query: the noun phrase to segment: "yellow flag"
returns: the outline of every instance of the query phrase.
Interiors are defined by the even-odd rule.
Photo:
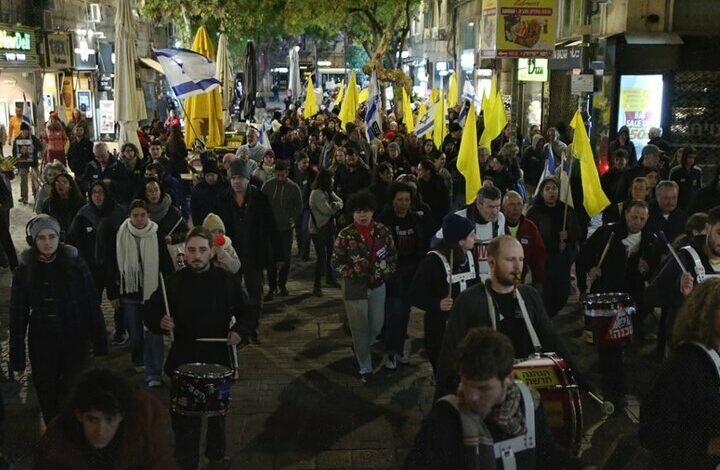
[[[337,106],[341,103],[343,98],[345,86],[345,83],[343,79],[341,82],[339,91],[334,102],[334,105]]]
[[[365,89],[360,90],[358,97],[358,103],[362,103],[366,102],[369,96],[369,87],[363,88]]]
[[[453,72],[450,76],[449,83],[448,95],[447,104],[448,108],[452,108],[457,104],[458,98],[458,93],[456,76]]]
[[[432,88],[431,90],[430,101],[431,103],[435,103],[437,101],[438,95],[438,89],[436,88]]]
[[[355,72],[351,70],[349,81],[345,91],[345,95],[343,99],[339,117],[343,125],[343,131],[347,123],[354,123],[355,121],[357,110],[359,106],[359,99],[355,76]]]
[[[433,140],[437,148],[440,149],[442,148],[442,143],[444,139],[446,134],[445,130],[445,126],[446,104],[444,96],[441,91],[439,94],[439,102],[436,111],[435,119],[433,129]]]
[[[478,154],[476,128],[476,119],[474,103],[471,103],[467,116],[465,125],[462,136],[457,161],[457,169],[462,174],[465,179],[465,196],[467,204],[471,204],[475,199],[481,187],[481,178],[478,160]]]
[[[500,95],[498,92],[494,97],[490,97],[489,109],[485,112],[484,117],[485,128],[480,139],[479,145],[488,149],[491,149],[491,142],[500,135],[507,124],[507,119],[504,106]]]
[[[574,136],[572,146],[573,152],[580,161],[581,177],[583,196],[583,204],[589,216],[592,217],[600,212],[610,204],[608,199],[601,187],[599,176],[587,131],[579,111],[577,111],[570,124],[574,131]]]
[[[404,87],[402,89],[402,99],[403,121],[406,126],[407,132],[413,132],[415,127],[409,95],[408,94]]]
[[[311,78],[308,78],[308,82],[307,86],[305,103],[304,104],[303,115],[307,120],[318,113],[317,99],[315,93],[313,83]]]

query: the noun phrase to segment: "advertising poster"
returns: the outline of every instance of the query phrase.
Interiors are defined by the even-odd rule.
[[[648,140],[648,130],[652,127],[660,127],[663,102],[663,75],[621,75],[618,114],[618,129],[623,126],[628,126],[630,138],[635,146],[637,155],[641,154],[642,148]]]
[[[114,134],[115,125],[114,116],[114,100],[100,100],[99,103],[100,127],[100,134]]]
[[[524,58],[541,57],[552,57],[555,43],[555,26],[557,10],[555,0],[493,0],[485,3],[483,10],[481,41],[481,56],[486,57],[520,57]]]

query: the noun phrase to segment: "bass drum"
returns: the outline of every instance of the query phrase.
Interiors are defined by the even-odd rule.
[[[587,337],[592,337],[592,343],[598,346],[607,346],[622,347],[632,342],[633,336],[633,327],[632,318],[636,312],[635,305],[630,295],[623,293],[601,293],[588,295],[585,301],[585,329]]]
[[[230,391],[233,380],[233,370],[221,365],[201,363],[193,363],[180,366],[174,370],[171,392],[171,408],[173,412],[187,416],[222,416],[227,414],[229,409]]]
[[[521,380],[538,391],[542,402],[549,427],[559,445],[575,453],[579,451],[583,430],[582,407],[579,388],[566,361],[555,353],[540,353],[532,356],[515,364],[513,368],[517,379]]]

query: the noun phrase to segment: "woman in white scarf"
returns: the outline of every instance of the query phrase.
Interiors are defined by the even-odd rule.
[[[119,228],[116,239],[117,261],[120,278],[120,294],[121,308],[130,337],[132,348],[132,359],[138,372],[144,369],[146,386],[151,387],[162,386],[163,336],[153,334],[143,328],[143,304],[155,291],[159,285],[160,267],[159,241],[157,235],[158,225],[150,220],[147,202],[135,199],[130,205],[129,216]]]

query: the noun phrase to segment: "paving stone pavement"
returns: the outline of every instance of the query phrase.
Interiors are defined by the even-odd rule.
[[[420,312],[413,310],[406,349],[412,365],[401,366],[395,371],[379,370],[367,386],[360,383],[350,347],[351,340],[343,331],[340,318],[343,308],[339,289],[325,288],[321,298],[310,296],[313,262],[301,262],[294,258],[288,288],[291,295],[266,304],[260,328],[261,345],[248,345],[239,352],[240,378],[233,386],[231,411],[227,421],[228,453],[234,469],[387,469],[400,467],[424,416],[431,408],[434,385],[422,345],[422,318]],[[620,451],[609,457],[605,469],[643,468],[647,457],[633,438],[636,427],[633,411],[621,410],[610,417],[603,417],[596,406],[584,397],[586,439],[582,446],[590,462],[599,463],[614,441]],[[34,390],[27,378],[20,382],[0,381],[7,408],[5,453],[15,460],[19,469],[30,469],[35,446],[43,430]],[[593,350],[581,342],[582,321],[572,304],[554,322],[591,380],[597,384],[596,361]],[[143,383],[142,376],[135,373],[129,358],[129,346],[112,346],[109,356],[95,362],[117,369],[139,385]],[[646,384],[656,367],[650,358],[652,351],[646,346],[634,352],[630,370]],[[30,216],[29,206],[22,206],[11,212],[11,229],[19,251],[25,248],[24,227]],[[0,321],[7,326],[10,275],[6,270],[0,273]],[[7,327],[0,329],[2,345],[2,371],[7,372]],[[169,401],[169,386],[152,390],[164,403]],[[104,310],[109,335],[113,324],[110,305],[105,301]],[[384,350],[379,342],[374,349],[374,363],[380,365]],[[168,424],[164,429],[170,437],[171,431]]]

